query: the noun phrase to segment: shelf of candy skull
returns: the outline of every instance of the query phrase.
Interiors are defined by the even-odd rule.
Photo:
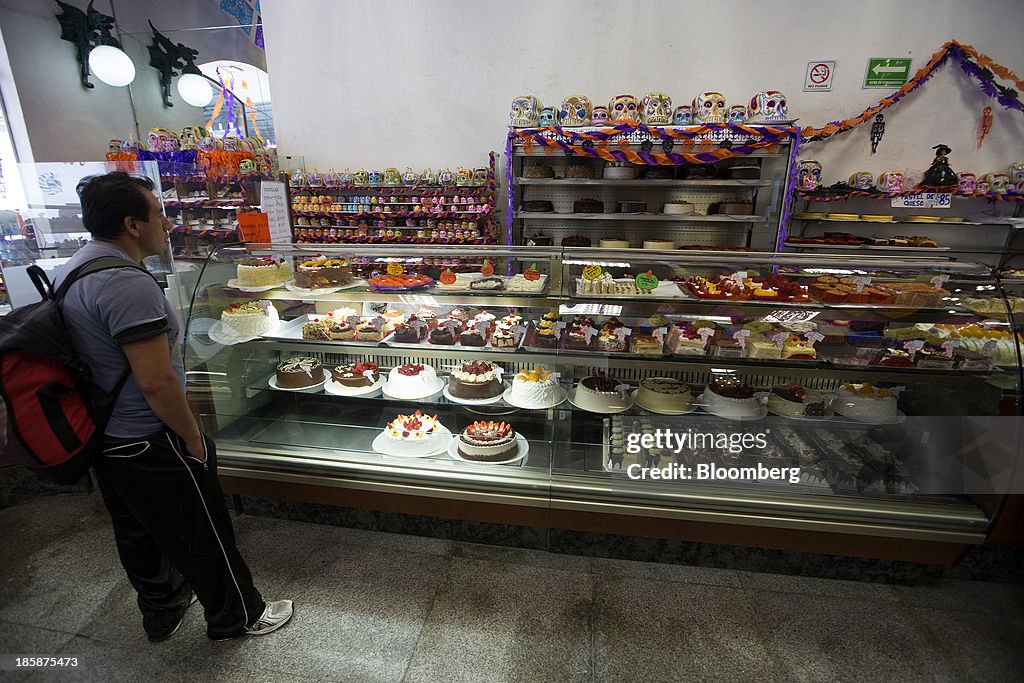
[[[203,126],[194,125],[183,128],[180,134],[165,128],[157,127],[150,130],[143,145],[132,136],[127,139],[112,139],[108,142],[107,161],[156,161],[164,178],[188,178],[200,176],[212,182],[234,181],[244,177],[260,176],[268,179],[274,173],[274,159],[260,138],[251,136],[242,138],[232,136],[218,137],[212,134]]]
[[[290,177],[294,237],[296,242],[326,243],[494,244],[501,241],[501,231],[493,219],[495,196],[494,157],[492,152],[489,165],[472,169],[460,167],[455,172],[446,167],[436,173],[428,168],[418,174],[408,166],[403,174],[392,166],[384,170],[329,172],[325,174],[296,170]]]

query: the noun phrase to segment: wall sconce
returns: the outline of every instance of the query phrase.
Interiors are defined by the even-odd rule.
[[[61,39],[71,42],[76,46],[76,57],[80,65],[80,77],[83,87],[90,89],[94,88],[94,84],[89,81],[90,72],[103,82],[109,85],[118,87],[127,86],[135,79],[135,67],[129,56],[124,53],[118,40],[110,34],[114,24],[114,18],[96,11],[91,0],[85,12],[69,4],[56,0],[61,10],[56,16],[61,26]]]
[[[213,92],[206,78],[195,64],[194,61],[199,52],[180,43],[175,43],[158,32],[151,22],[148,22],[153,34],[153,43],[148,47],[151,59],[150,64],[160,73],[160,82],[164,105],[168,107],[174,106],[170,101],[170,88],[172,80],[177,73],[181,73],[177,86],[179,94],[188,104],[199,107],[206,106],[212,100]]]

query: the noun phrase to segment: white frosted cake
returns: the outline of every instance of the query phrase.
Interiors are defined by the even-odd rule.
[[[674,242],[663,240],[643,240],[643,249],[656,250],[674,250],[675,246]]]
[[[615,166],[608,164],[603,170],[603,177],[606,179],[635,179],[637,172],[636,168],[632,166]]]
[[[636,401],[639,406],[657,412],[673,412],[690,410],[692,406],[692,398],[690,387],[684,382],[672,378],[654,377],[641,380],[636,397]]]
[[[442,387],[442,383],[437,376],[433,367],[421,364],[406,364],[394,368],[390,371],[384,392],[390,396],[397,398],[409,399],[424,398],[440,391]]]
[[[798,382],[789,382],[786,384],[773,387],[772,392],[768,395],[767,407],[772,413],[789,417],[824,417],[826,413],[825,404],[821,392],[804,388]]]
[[[291,273],[288,263],[284,259],[278,260],[271,257],[252,257],[241,260],[237,266],[236,277],[239,285],[255,287],[281,284],[291,278]]]
[[[519,372],[513,380],[508,400],[512,404],[519,407],[539,409],[553,407],[565,399],[558,384],[553,378],[553,372],[542,368],[535,368],[529,371]]]
[[[612,378],[602,375],[594,375],[583,378],[576,387],[574,403],[579,407],[592,412],[602,413],[610,411],[619,411],[629,408],[632,402],[628,395],[624,396],[616,388],[620,383]]]
[[[275,307],[268,300],[255,300],[229,306],[222,311],[220,322],[225,332],[240,337],[258,336],[266,332],[278,322],[278,315]]]
[[[707,386],[703,394],[704,406],[707,411],[720,416],[734,419],[759,416],[761,409],[760,405],[754,394],[754,389],[740,380],[732,377],[727,377],[711,381]]]
[[[439,422],[436,415],[432,416],[423,415],[418,409],[413,415],[398,415],[395,419],[388,423],[384,431],[387,441],[389,451],[398,454],[413,456],[429,454],[444,449],[449,434]]]
[[[869,383],[846,383],[836,393],[837,397],[833,404],[833,408],[840,414],[855,420],[867,422],[884,422],[894,420],[897,416],[897,403],[895,395],[887,389],[875,387]]]
[[[609,238],[610,239],[599,239],[599,248],[630,248],[630,244],[629,240]]]
[[[686,201],[673,201],[663,204],[663,210],[664,214],[675,215],[687,215],[695,213],[695,208],[694,204]]]

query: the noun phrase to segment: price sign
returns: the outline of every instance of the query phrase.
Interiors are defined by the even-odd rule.
[[[614,332],[618,337],[622,338],[631,336],[632,332],[632,328],[626,327],[622,327],[620,328],[616,328]]]
[[[404,267],[401,263],[393,262],[388,264],[387,269],[387,273],[392,276],[401,276],[404,272]]]
[[[583,278],[592,281],[597,279],[602,274],[603,270],[598,264],[589,264],[583,268]]]
[[[489,259],[485,259],[484,263],[481,269],[481,274],[485,277],[489,277],[493,276],[495,272],[494,267]]]
[[[269,241],[275,244],[292,242],[292,231],[285,185],[281,182],[261,180],[260,197],[261,208],[268,218]]]
[[[748,275],[746,271],[740,271],[730,275],[729,279],[737,285],[742,285],[744,280],[746,279]]]
[[[498,381],[501,382],[502,380],[504,370],[501,366],[495,365],[493,371]]]
[[[476,326],[476,328],[481,331],[482,334],[486,335],[490,331],[491,323],[488,319],[480,322]]]
[[[615,388],[618,393],[619,393],[621,398],[625,399],[630,389],[631,388],[629,384],[618,384]]]
[[[747,338],[750,336],[750,330],[743,329],[738,331],[733,334],[733,339],[739,342],[740,346],[743,348],[745,348]]]
[[[238,229],[241,234],[241,238],[243,242],[254,244],[264,244],[271,243],[271,235],[268,220],[268,215],[265,213],[238,213]]]
[[[590,343],[593,339],[599,332],[596,328],[592,327],[581,328],[587,339],[587,343]]]
[[[951,206],[951,193],[922,193],[920,194],[908,195],[891,198],[891,206],[894,208],[917,208],[940,209],[949,209]]]
[[[379,318],[374,318],[370,323],[376,328],[379,333],[386,323],[383,318],[377,317]]]
[[[856,286],[856,292],[862,292],[865,287],[870,285],[872,281],[871,278],[865,277],[855,277],[854,282]]]
[[[702,338],[702,341],[706,344],[708,340],[715,335],[715,330],[711,328],[703,327],[697,330],[698,335]]]
[[[947,280],[948,282],[949,276],[947,275],[939,275],[932,278],[931,282],[936,289],[941,289]]]
[[[913,352],[920,351],[925,345],[925,341],[917,339],[908,341],[904,344],[904,348],[909,351]]]
[[[913,326],[907,326],[909,327],[891,328],[886,332],[887,336],[897,340],[902,340],[918,338],[925,334],[922,331]]]
[[[636,287],[642,291],[653,291],[659,284],[659,280],[650,270],[645,273],[638,274],[635,279]]]
[[[952,339],[943,343],[942,347],[946,353],[946,357],[952,357],[953,353],[958,348],[960,344],[959,340]]]
[[[776,345],[781,348],[784,344],[784,342],[788,339],[789,335],[786,331],[781,331],[774,334],[771,338]]]
[[[524,334],[526,329],[525,325],[517,325],[513,327],[513,333],[517,338]]]
[[[376,382],[375,373],[372,369],[368,369],[363,371],[362,375],[372,382]]]
[[[351,315],[346,318],[346,322],[353,327],[359,326],[360,321],[360,317],[356,315]]]
[[[666,334],[666,329],[663,327],[653,329],[652,334],[661,341],[663,342]]]
[[[810,332],[805,335],[806,340],[813,346],[816,343],[822,341],[825,337],[821,334],[817,332]]]
[[[418,318],[410,321],[409,323],[417,332],[421,331],[427,325],[426,322]]]

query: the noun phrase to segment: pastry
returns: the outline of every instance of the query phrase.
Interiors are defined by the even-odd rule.
[[[618,248],[625,249],[630,248],[630,244],[628,240],[613,238],[607,239],[599,239],[599,248]]]
[[[784,385],[774,387],[768,397],[767,406],[768,410],[776,414],[790,417],[813,416],[825,416],[824,400],[820,392],[806,389],[796,382],[791,381]]]
[[[522,212],[541,213],[552,212],[554,211],[552,202],[548,200],[531,200],[522,202]]]
[[[529,279],[523,274],[517,274],[505,283],[505,290],[512,292],[539,292],[543,290],[545,282],[543,277],[533,280]]]
[[[732,199],[728,201],[722,201],[712,206],[712,210],[708,213],[724,215],[753,215],[753,204],[751,200]]]
[[[650,334],[633,333],[630,337],[630,349],[632,353],[644,355],[662,355],[663,351],[662,339],[654,335]]]
[[[255,300],[237,304],[232,304],[223,310],[220,319],[222,330],[237,337],[253,337],[261,335],[268,331],[278,320],[277,312],[271,302],[266,300]]]
[[[379,328],[370,321],[363,321],[356,326],[356,339],[360,341],[380,341],[383,336]]]
[[[754,395],[754,389],[735,377],[726,377],[713,380],[708,384],[703,396],[704,406],[709,412],[723,417],[732,418],[755,417],[760,414],[761,407]]]
[[[471,327],[470,328],[462,332],[459,337],[459,342],[462,346],[483,347],[486,343],[487,337],[479,328]]]
[[[455,333],[446,326],[438,326],[431,330],[428,336],[429,343],[437,345],[446,345],[450,346],[455,344]]]
[[[280,362],[276,367],[276,380],[278,388],[295,389],[306,388],[318,385],[325,380],[325,374],[320,360],[310,357],[293,357]]]
[[[448,436],[447,432],[439,422],[436,415],[432,416],[425,416],[418,410],[411,415],[399,415],[386,426],[384,433],[389,443],[389,451],[409,455],[424,455],[436,452],[445,447]]]
[[[331,375],[333,381],[345,387],[358,388],[368,387],[372,385],[380,378],[378,364],[371,362],[361,362],[337,366],[333,369]]]
[[[760,167],[755,164],[748,164],[744,165],[738,165],[732,166],[726,169],[726,177],[732,179],[756,179],[760,178]]]
[[[637,405],[655,412],[680,412],[690,410],[692,406],[692,397],[690,387],[685,383],[676,379],[659,377],[641,379],[636,397]]]
[[[255,287],[277,285],[286,281],[292,276],[287,261],[270,257],[250,257],[240,260],[236,270],[236,278],[238,286]]]
[[[356,332],[352,325],[344,321],[334,321],[329,323],[327,327],[329,339],[333,341],[353,341],[356,337]]]
[[[898,416],[896,398],[888,389],[875,387],[869,383],[846,383],[836,393],[837,397],[833,404],[833,408],[840,414],[855,420],[867,422],[882,422],[894,420]]]
[[[582,161],[578,161],[567,164],[564,177],[567,179],[592,179],[594,176],[594,171],[591,165]]]
[[[530,164],[523,167],[523,177],[533,179],[554,178],[554,171],[551,166],[542,164]]]
[[[509,460],[517,456],[518,448],[516,434],[508,424],[503,422],[479,421],[468,426],[457,438],[457,446],[459,455],[465,459],[480,462],[500,462]]]
[[[669,352],[675,355],[704,355],[706,351],[706,340],[699,334],[696,329],[685,323],[677,323],[670,328],[667,340],[667,348]]]
[[[493,277],[487,277],[474,280],[470,283],[470,290],[489,291],[499,291],[505,289],[505,284],[503,278],[495,276]]]
[[[573,205],[573,212],[576,213],[592,214],[603,213],[604,209],[604,205],[602,201],[588,198],[583,198],[585,199],[576,200]]]
[[[448,389],[449,393],[456,398],[475,399],[484,399],[496,397],[503,392],[500,369],[495,363],[488,361],[465,361],[452,371],[449,378]]]
[[[667,215],[690,215],[695,213],[695,204],[682,200],[666,202],[663,206],[663,213]]]
[[[564,400],[564,396],[554,377],[552,371],[539,367],[528,371],[519,372],[513,380],[509,395],[508,402],[516,406],[534,409],[542,409],[556,406]]]
[[[433,367],[421,364],[406,364],[394,368],[389,372],[387,384],[384,389],[385,393],[392,397],[404,399],[414,399],[425,398],[441,390],[443,383],[437,376]]]
[[[351,283],[353,279],[352,270],[348,262],[343,259],[321,257],[301,262],[295,273],[294,282],[296,287],[308,289],[315,289],[342,286]]]
[[[603,177],[606,179],[635,179],[637,174],[637,168],[622,162],[609,162],[603,170]]]
[[[644,240],[642,249],[659,250],[673,250],[675,246],[674,242],[665,240]]]
[[[791,337],[784,342],[782,353],[782,359],[797,360],[812,360],[818,358],[814,346],[810,342]]]
[[[415,325],[408,323],[400,323],[395,326],[394,335],[392,341],[400,343],[418,343],[423,340],[426,335],[427,328],[425,324],[421,326]]]
[[[307,340],[328,341],[330,338],[328,328],[325,320],[320,318],[315,318],[302,324],[302,338]]]
[[[621,384],[614,379],[602,374],[584,377],[577,385],[573,402],[579,407],[590,412],[603,413],[611,411],[619,411],[629,408],[632,400],[616,389]]]
[[[631,201],[620,201],[617,205],[617,213],[643,213],[647,211],[647,205],[645,202]]]

